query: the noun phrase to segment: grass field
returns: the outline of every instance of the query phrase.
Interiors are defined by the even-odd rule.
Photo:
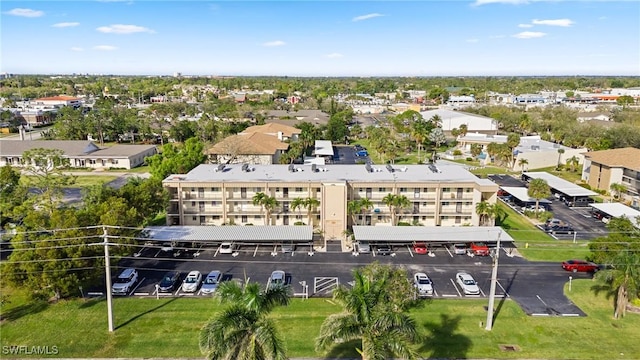
[[[530,261],[563,261],[570,258],[585,258],[590,252],[587,247],[587,241],[578,241],[574,244],[572,240],[557,240],[549,236],[539,229],[528,219],[516,212],[500,201],[498,203],[506,215],[506,218],[499,225],[514,239],[519,252]]]
[[[487,331],[480,324],[486,320],[486,300],[435,300],[412,312],[424,339],[418,347],[423,356],[437,358],[480,358],[633,359],[640,355],[640,315],[630,313],[624,320],[612,320],[611,302],[602,295],[595,296],[589,289],[594,283],[589,280],[573,281],[570,298],[589,315],[583,318],[543,317],[531,317],[524,314],[515,302],[509,300],[495,307],[499,309],[492,332]],[[4,306],[0,345],[58,346],[58,357],[201,357],[197,343],[198,331],[219,307],[213,299],[190,298],[154,299],[123,298],[115,300],[114,305],[116,331],[112,334],[107,333],[106,303],[102,300],[71,300],[52,305],[43,304],[20,308]],[[353,344],[335,349],[329,354],[317,354],[314,349],[314,341],[322,321],[329,315],[341,310],[328,299],[295,300],[290,306],[276,310],[274,315],[287,345],[289,357],[357,357]],[[503,352],[498,345],[515,345],[520,351]]]
[[[100,185],[105,184],[114,180],[118,178],[117,174],[113,176],[105,175],[83,175],[81,176],[76,176],[75,183],[66,187],[71,188],[79,188],[91,186],[96,185]],[[29,181],[29,176],[21,175],[21,181]]]

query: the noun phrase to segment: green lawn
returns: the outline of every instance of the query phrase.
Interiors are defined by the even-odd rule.
[[[516,358],[595,359],[632,358],[640,352],[640,315],[630,314],[623,320],[612,320],[611,302],[602,295],[596,296],[589,290],[593,283],[589,280],[573,281],[570,297],[589,315],[583,318],[543,317],[529,317],[522,312],[515,302],[508,300],[501,304],[496,302],[497,315],[493,331],[487,331],[480,324],[486,320],[486,300],[435,300],[412,312],[424,340],[418,347],[424,357],[445,358]],[[59,351],[58,357],[167,357],[199,357],[197,338],[199,330],[219,308],[214,300],[197,298],[148,299],[118,298],[114,303],[116,331],[112,334],[107,333],[106,304],[104,300],[80,300],[64,301],[54,305],[43,304],[29,308],[30,312],[3,309],[3,315],[8,318],[0,325],[1,334],[0,345],[57,346]],[[335,349],[331,354],[317,354],[314,349],[314,341],[322,321],[329,315],[341,310],[328,299],[296,300],[290,306],[276,310],[274,315],[287,345],[289,357],[358,357],[352,345]],[[516,345],[520,350],[516,352],[503,352],[498,345]]]
[[[106,175],[84,175],[80,176],[76,176],[75,183],[66,187],[73,188],[78,188],[87,187],[95,185],[102,185],[112,181],[118,178],[117,174],[112,176]],[[29,181],[29,176],[21,175],[21,181]]]
[[[587,247],[587,242],[583,240],[579,240],[574,244],[572,240],[556,240],[539,229],[528,219],[520,214],[514,211],[502,202],[497,202],[507,216],[500,225],[514,239],[519,252],[530,261],[561,261],[571,258],[585,258],[590,252]]]

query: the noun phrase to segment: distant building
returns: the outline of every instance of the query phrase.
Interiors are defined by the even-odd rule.
[[[466,106],[472,105],[476,103],[475,97],[472,95],[468,96],[450,96],[448,100],[447,99],[447,104],[455,107]]]
[[[441,120],[441,127],[446,133],[450,133],[452,129],[457,128],[459,129],[462,124],[467,125],[467,132],[476,132],[486,134],[496,134],[498,130],[498,125],[497,121],[489,117],[458,111],[442,109],[437,109],[435,110],[429,110],[420,112],[424,119],[428,120],[437,115]]]
[[[246,128],[242,133],[260,133],[277,137],[278,140],[283,141],[289,141],[287,140],[297,141],[299,136],[302,132],[300,129],[290,126],[278,123],[269,123],[262,125],[256,125]]]
[[[79,98],[70,96],[62,95],[57,96],[40,98],[33,100],[32,103],[55,107],[62,106],[71,106],[76,108],[82,106],[82,100]]]
[[[289,145],[283,141],[279,140],[277,136],[270,135],[258,132],[243,133],[243,132],[226,138],[217,143],[206,151],[210,161],[215,164],[260,164],[265,165],[274,164],[278,164],[281,155],[288,149]]]
[[[110,147],[102,148],[90,141],[62,140],[25,140],[21,141],[11,140],[0,140],[0,166],[9,165],[18,167],[22,167],[24,162],[22,158],[25,151],[39,148],[63,150],[64,157],[69,159],[71,167],[82,168],[102,169],[115,168],[130,169],[142,165],[146,157],[154,155],[158,152],[154,145],[115,145]]]

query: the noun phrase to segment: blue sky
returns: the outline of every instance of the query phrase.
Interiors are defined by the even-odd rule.
[[[527,0],[387,1],[129,1],[108,0],[86,1],[4,1],[0,3],[1,56],[0,72],[53,74],[74,73],[140,75],[170,75],[177,71],[187,75],[361,76],[574,75],[640,75],[640,1]]]

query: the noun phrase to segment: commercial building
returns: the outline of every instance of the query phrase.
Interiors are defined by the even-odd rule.
[[[634,207],[640,206],[640,149],[629,147],[627,148],[613,149],[583,153],[585,160],[582,176],[582,180],[586,181],[592,188],[609,191],[614,183],[620,184],[626,187],[626,192],[620,195]]]
[[[459,129],[462,124],[466,125],[468,133],[475,132],[486,134],[497,134],[498,128],[498,122],[492,118],[460,111],[456,111],[443,109],[437,109],[419,112],[427,121],[437,115],[440,119],[441,128],[445,133],[449,133],[455,128]]]
[[[353,225],[392,225],[392,220],[427,226],[477,226],[480,222],[475,210],[476,204],[481,201],[496,202],[497,185],[489,180],[478,178],[460,166],[447,164],[425,165],[382,166],[378,165],[224,165],[202,164],[186,174],[171,175],[162,182],[170,195],[170,203],[167,212],[167,225],[267,225],[288,225],[301,224],[312,226],[327,239],[345,239],[345,231]],[[269,220],[263,206],[253,204],[254,196],[260,193],[274,197],[278,204],[270,209]],[[391,194],[407,197],[408,203],[393,214],[383,198]],[[367,199],[371,202],[371,206],[349,212],[349,201]],[[294,204],[312,198],[309,205],[294,208]]]

